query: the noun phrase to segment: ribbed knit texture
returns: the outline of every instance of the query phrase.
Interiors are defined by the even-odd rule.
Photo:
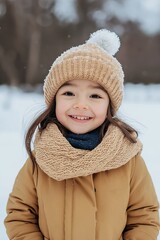
[[[58,128],[55,124],[48,124],[47,128],[41,133],[37,132],[34,145],[35,151],[35,155],[36,161],[41,169],[50,177],[59,181],[66,179],[73,178],[81,176],[85,176],[99,172],[103,171],[117,168],[125,164],[133,157],[141,151],[142,147],[141,141],[137,140],[137,143],[131,143],[124,135],[119,128],[112,125],[110,125],[107,132],[102,141],[96,148],[91,151],[73,148],[67,140],[61,133]]]
[[[124,74],[122,68],[120,64],[115,57],[109,54],[103,49],[97,45],[91,43],[87,43],[76,47],[72,48],[63,53],[61,56],[56,59],[51,68],[45,80],[44,87],[44,95],[46,104],[48,105],[52,102],[57,91],[64,83],[70,80],[87,80],[92,81],[98,83],[106,90],[109,95],[114,111],[117,111],[122,101],[123,95],[123,86]]]
[[[73,147],[75,148],[87,150],[91,150],[95,148],[101,141],[100,135],[100,131],[99,128],[96,129],[90,132],[83,134],[76,134],[72,132],[68,131],[66,131],[66,135],[65,136],[66,138]]]

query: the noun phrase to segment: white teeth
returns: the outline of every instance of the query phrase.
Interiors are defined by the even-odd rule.
[[[80,120],[89,120],[91,118],[89,117],[76,116],[73,116],[72,114],[72,118]]]

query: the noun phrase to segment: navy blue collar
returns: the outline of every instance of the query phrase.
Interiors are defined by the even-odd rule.
[[[73,147],[75,148],[87,150],[91,150],[95,148],[101,141],[100,134],[100,128],[98,128],[90,132],[83,134],[76,134],[72,132],[68,131],[66,131],[65,136],[66,138]]]

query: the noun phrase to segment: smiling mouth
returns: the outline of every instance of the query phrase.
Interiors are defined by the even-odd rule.
[[[81,120],[88,120],[92,119],[92,117],[84,116],[70,115],[68,116],[74,119]]]

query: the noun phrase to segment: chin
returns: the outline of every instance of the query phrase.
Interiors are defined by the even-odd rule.
[[[93,130],[80,131],[74,130],[76,131],[73,130],[69,130],[72,132],[76,134],[85,134],[91,131]]]
[[[70,131],[76,134],[84,134],[88,132],[82,132],[84,131],[80,132],[82,131]]]

